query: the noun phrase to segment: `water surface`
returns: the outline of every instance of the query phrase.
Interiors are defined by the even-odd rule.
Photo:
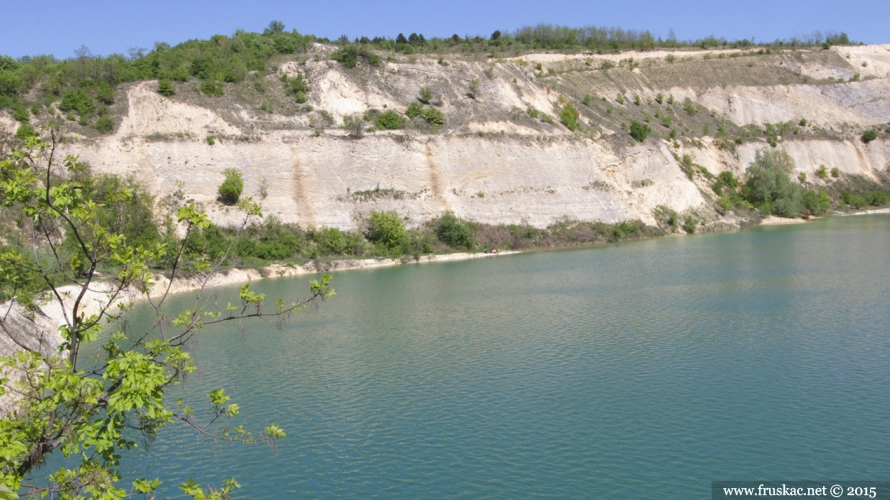
[[[887,480],[890,410],[890,306],[890,215],[824,219],[798,226],[768,227],[730,233],[669,238],[583,249],[541,252],[468,261],[337,273],[332,281],[338,296],[280,330],[273,323],[253,322],[205,331],[192,350],[200,369],[174,397],[184,395],[200,402],[208,391],[224,386],[244,414],[233,422],[258,431],[268,422],[280,424],[289,434],[276,448],[213,443],[178,425],[165,428],[152,448],[129,456],[127,475],[166,478],[168,498],[179,495],[177,485],[190,477],[216,486],[233,475],[243,484],[239,498],[341,497],[430,498],[709,498],[711,480]],[[272,297],[306,293],[307,276],[258,282],[254,287]],[[237,294],[237,286],[220,290],[221,306]]]

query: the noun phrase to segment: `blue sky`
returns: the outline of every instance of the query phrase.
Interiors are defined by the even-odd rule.
[[[392,0],[236,1],[229,0],[191,1],[150,0],[145,2],[97,1],[2,0],[0,23],[0,53],[13,56],[53,54],[61,58],[72,57],[75,49],[85,44],[94,54],[126,53],[130,47],[151,48],[157,40],[175,45],[189,39],[206,38],[214,34],[230,34],[240,28],[249,31],[261,31],[272,19],[284,21],[286,28],[331,38],[345,34],[351,37],[366,35],[395,37],[399,33],[420,32],[427,37],[471,34],[489,36],[494,30],[511,31],[523,25],[533,25],[541,22],[574,26],[619,26],[626,29],[649,30],[656,36],[665,36],[672,28],[679,39],[692,39],[712,35],[730,39],[753,38],[764,41],[829,30],[847,32],[853,39],[867,43],[890,43],[890,0],[822,1],[817,0],[675,1],[638,0],[634,1],[530,0],[503,1],[493,0],[396,1]]]

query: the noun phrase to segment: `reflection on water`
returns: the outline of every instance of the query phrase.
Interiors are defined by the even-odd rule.
[[[236,422],[256,430],[273,421],[289,433],[276,448],[213,443],[177,426],[168,426],[150,449],[131,454],[127,476],[165,477],[168,497],[179,495],[177,484],[190,478],[216,485],[234,475],[242,483],[241,498],[332,497],[421,497],[706,498],[712,480],[827,479],[886,480],[886,451],[890,446],[890,347],[887,299],[890,265],[890,215],[818,220],[805,225],[656,240],[577,250],[542,252],[461,262],[346,272],[334,275],[335,298],[281,330],[262,321],[205,332],[192,350],[201,371],[170,396],[201,400],[208,391],[224,386],[244,413]],[[254,286],[272,298],[309,289],[306,277],[264,281]],[[220,292],[222,305],[238,292],[233,286]]]

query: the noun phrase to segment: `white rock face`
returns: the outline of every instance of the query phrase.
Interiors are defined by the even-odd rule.
[[[138,83],[128,90],[128,113],[113,136],[64,146],[92,164],[94,171],[134,175],[161,198],[181,188],[187,197],[205,205],[215,223],[230,224],[238,220],[235,213],[214,201],[226,167],[243,171],[246,194],[257,199],[265,184],[264,208],[285,222],[352,229],[373,210],[395,210],[416,226],[449,210],[464,218],[487,223],[528,223],[542,228],[559,218],[613,222],[632,218],[654,223],[652,211],[661,204],[679,212],[706,209],[708,187],[691,182],[672,155],[687,155],[714,174],[728,169],[741,175],[758,150],[768,144],[748,141],[732,153],[718,148],[709,136],[674,149],[671,141],[651,139],[642,144],[629,146],[602,138],[625,131],[604,127],[596,139],[574,135],[562,126],[542,126],[540,121],[523,120],[527,108],[556,117],[561,106],[559,93],[529,76],[536,61],[565,70],[568,76],[598,67],[604,59],[619,63],[628,55],[587,57],[546,54],[497,62],[456,60],[445,66],[429,58],[385,63],[379,68],[350,73],[328,60],[285,63],[279,71],[292,75],[302,71],[312,83],[308,105],[331,114],[335,128],[345,116],[364,113],[367,109],[402,109],[415,100],[420,86],[430,86],[451,127],[443,132],[380,132],[353,140],[336,128],[314,137],[307,115],[256,114],[238,104],[239,123],[228,122],[214,110],[161,97],[154,90],[155,82]],[[806,120],[827,130],[844,131],[845,140],[780,138],[779,147],[795,158],[798,170],[817,183],[815,172],[821,165],[876,179],[890,164],[890,145],[885,136],[866,145],[851,130],[886,126],[890,107],[890,46],[832,47],[835,52],[800,66],[800,71],[849,73],[861,67],[864,81],[783,85],[654,88],[639,82],[639,71],[627,75],[643,88],[626,91],[652,100],[661,91],[679,101],[690,98],[714,114],[740,125]],[[713,59],[736,51],[678,53],[678,60]],[[604,102],[624,89],[601,78],[597,85]],[[669,51],[634,55],[638,62],[662,64]],[[470,80],[479,79],[480,94],[472,98],[466,94]],[[0,115],[0,126],[11,130],[16,123]],[[379,188],[385,195],[354,195]],[[212,147],[204,140],[209,134],[218,138]],[[278,85],[275,74],[267,76],[268,85]]]

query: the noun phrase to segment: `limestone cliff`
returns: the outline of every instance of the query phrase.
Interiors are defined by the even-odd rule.
[[[283,62],[261,82],[227,85],[225,97],[208,97],[199,93],[194,82],[181,85],[170,99],[155,93],[156,81],[122,86],[117,100],[124,105],[113,134],[70,141],[64,148],[90,162],[94,171],[133,174],[162,197],[178,191],[207,207],[216,223],[235,220],[215,199],[224,168],[242,169],[246,192],[284,222],[351,229],[371,210],[394,209],[415,225],[448,211],[479,222],[547,225],[560,217],[611,222],[635,218],[653,224],[653,209],[660,205],[718,220],[706,178],[685,172],[676,159],[686,155],[713,174],[726,170],[741,174],[759,149],[767,147],[770,138],[793,157],[812,185],[822,184],[814,172],[821,165],[881,182],[890,161],[890,135],[883,131],[890,120],[890,45],[762,52],[735,50],[572,55],[535,54],[506,59],[460,56],[440,58],[391,55],[382,66],[347,69],[323,56],[327,48]],[[444,112],[447,122],[438,128],[415,118],[405,130],[367,132],[362,138],[350,138],[339,126],[347,116],[390,110],[404,112],[423,86],[434,92],[430,105]],[[302,72],[312,82],[308,102],[298,106],[282,90],[278,75]],[[559,123],[559,111],[568,103],[580,111],[580,130],[572,132]],[[654,132],[640,144],[623,130],[632,120],[648,121]],[[867,127],[881,130],[878,140],[865,144],[858,138]],[[12,128],[12,119],[0,116],[0,126]],[[479,85],[475,96],[467,90],[474,79]]]

